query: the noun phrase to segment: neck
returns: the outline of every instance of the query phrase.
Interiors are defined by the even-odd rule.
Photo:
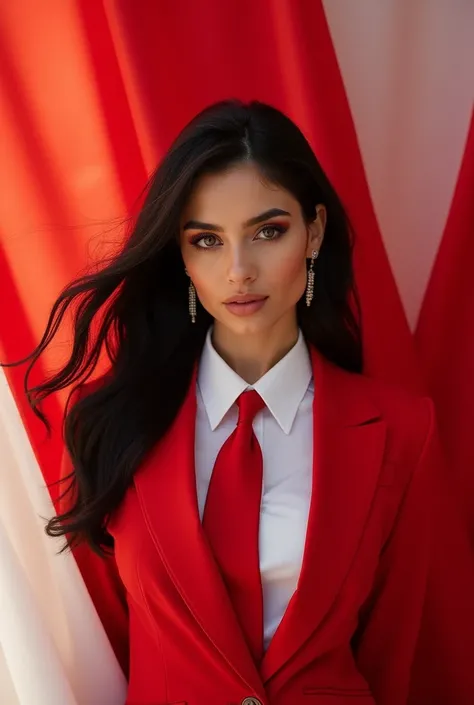
[[[212,335],[212,343],[217,352],[234,371],[249,384],[253,384],[257,381],[292,349],[298,340],[299,332],[296,320],[292,327],[283,332],[276,328],[258,335],[239,335],[221,326],[216,320]]]

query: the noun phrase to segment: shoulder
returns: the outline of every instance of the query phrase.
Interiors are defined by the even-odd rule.
[[[425,436],[432,430],[435,420],[434,404],[429,396],[416,393],[397,385],[360,375],[360,383],[365,393],[371,397],[388,424]]]
[[[434,405],[432,399],[427,395],[417,393],[403,387],[363,375],[357,375],[361,391],[370,397],[379,408],[384,417],[390,422],[397,423],[403,422],[410,425],[419,425],[423,427],[431,425],[434,415]]]
[[[358,375],[357,383],[360,387],[361,392],[372,400],[373,404],[379,409],[380,415],[387,427],[387,460],[395,463],[400,462],[412,461],[416,463],[423,459],[436,440],[437,433],[435,409],[433,401],[429,396],[419,394],[390,383],[362,375]]]
[[[335,398],[339,404],[350,409],[360,407],[372,406],[376,410],[390,423],[414,423],[429,424],[433,413],[433,402],[428,395],[419,393],[408,388],[360,373],[351,372],[338,366],[312,348],[313,374],[317,384],[322,381],[325,398]]]
[[[421,456],[426,446],[436,433],[436,421],[434,405],[430,397],[391,383],[362,374],[354,373],[342,369],[327,361],[323,363],[325,377],[327,381],[325,399],[334,396],[338,403],[330,402],[337,410],[337,414],[345,413],[348,419],[352,419],[355,425],[372,422],[378,419],[383,421],[387,428],[387,439],[390,447],[396,454]]]

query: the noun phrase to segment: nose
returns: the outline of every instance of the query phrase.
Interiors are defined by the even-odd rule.
[[[257,275],[257,268],[256,264],[253,260],[251,254],[242,246],[237,246],[230,249],[227,270],[227,275],[229,283],[237,284],[248,283],[255,280]]]

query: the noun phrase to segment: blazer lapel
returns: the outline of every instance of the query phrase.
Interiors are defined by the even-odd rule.
[[[183,609],[189,608],[203,631],[230,666],[241,678],[250,692],[256,692],[265,700],[261,679],[247,646],[227,592],[203,530],[199,515],[197,499],[194,456],[196,405],[196,370],[186,399],[169,431],[153,450],[147,460],[136,475],[134,481],[140,504],[160,557],[183,600]]]
[[[375,491],[382,463],[387,428],[378,410],[366,396],[356,376],[351,376],[324,360],[316,351],[312,350],[315,392],[313,412],[314,422],[313,447],[313,487],[302,568],[297,589],[291,599],[282,621],[270,643],[261,665],[261,675],[265,684],[292,657],[317,628],[335,601],[356,552]]]

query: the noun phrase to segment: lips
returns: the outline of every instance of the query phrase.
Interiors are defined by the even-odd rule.
[[[244,295],[237,295],[228,299],[223,303],[228,304],[246,304],[265,300],[268,297],[260,295],[254,294],[248,294]]]
[[[239,316],[249,316],[259,311],[265,304],[268,298],[269,297],[253,294],[249,294],[247,295],[239,295],[231,298],[224,302],[228,311],[233,314]]]

